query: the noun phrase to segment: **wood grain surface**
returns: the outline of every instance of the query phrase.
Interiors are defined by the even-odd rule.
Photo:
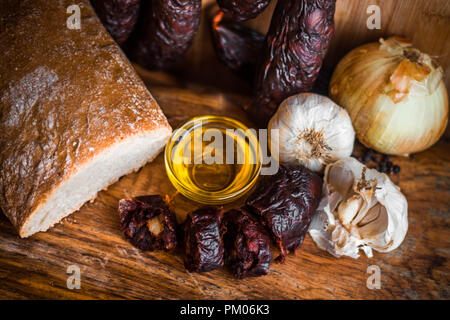
[[[180,222],[187,212],[199,205],[177,194],[166,176],[162,155],[136,173],[125,176],[106,190],[99,193],[95,201],[84,205],[81,209],[47,232],[38,234],[26,239],[20,239],[4,215],[0,215],[0,298],[135,299],[312,299],[320,298],[343,299],[450,299],[450,247],[449,216],[450,194],[450,139],[442,139],[435,146],[411,159],[394,157],[393,162],[401,165],[402,171],[391,179],[401,187],[409,203],[409,231],[403,244],[395,251],[385,254],[376,253],[371,260],[363,256],[357,260],[350,258],[336,258],[316,247],[309,235],[296,255],[289,255],[284,264],[272,264],[269,274],[263,277],[237,280],[224,268],[203,274],[189,273],[185,270],[179,253],[141,252],[126,242],[119,231],[118,200],[124,197],[159,193],[174,197],[174,206]],[[222,114],[236,118],[250,124],[240,107],[249,101],[246,95],[225,94],[212,88],[184,83],[165,74],[148,72],[138,69],[174,128],[193,116],[207,114]],[[69,276],[66,272],[69,265],[78,265],[81,271],[81,289],[69,290],[65,284]],[[381,271],[381,290],[371,290],[366,287],[369,265],[378,265]]]

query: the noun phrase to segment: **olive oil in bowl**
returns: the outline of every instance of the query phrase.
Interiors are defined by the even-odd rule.
[[[217,116],[204,116],[193,118],[175,131],[168,143],[165,152],[165,163],[168,176],[173,185],[185,196],[197,202],[208,204],[220,204],[232,201],[240,197],[255,184],[261,168],[261,153],[255,132],[238,121],[227,117]]]

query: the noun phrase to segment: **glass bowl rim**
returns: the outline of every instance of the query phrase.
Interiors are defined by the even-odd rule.
[[[245,132],[250,128],[240,121],[230,117],[218,115],[203,115],[193,117],[174,130],[165,147],[164,154],[164,160],[166,172],[173,186],[186,197],[194,201],[206,204],[223,204],[238,199],[253,187],[259,177],[262,165],[262,153],[257,135],[252,131],[250,131],[254,139],[250,140],[249,144],[252,149],[256,150],[257,168],[253,174],[242,188],[230,193],[212,192],[193,192],[188,186],[181,182],[172,169],[172,162],[170,154],[172,151],[175,144],[181,142],[182,140],[175,142],[179,138],[179,134],[183,129],[189,131],[195,128],[195,122],[200,121],[203,123],[219,122],[217,123],[231,124],[230,128],[235,129],[241,129]],[[250,142],[253,140],[255,143]]]

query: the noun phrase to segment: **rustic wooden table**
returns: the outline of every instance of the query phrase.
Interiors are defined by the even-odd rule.
[[[264,277],[236,280],[225,268],[204,274],[187,273],[178,254],[161,252],[148,253],[140,252],[124,240],[120,232],[117,208],[118,200],[124,197],[154,193],[174,195],[175,191],[166,176],[162,155],[136,173],[125,176],[105,191],[100,192],[96,200],[83,206],[80,211],[72,215],[46,233],[39,233],[27,239],[20,239],[4,215],[0,214],[0,298],[131,299],[292,299],[395,299],[450,298],[449,274],[450,238],[449,226],[450,210],[450,139],[446,138],[427,151],[416,155],[413,159],[394,158],[394,162],[401,164],[402,171],[391,179],[401,187],[409,203],[409,231],[403,244],[395,251],[385,254],[376,253],[371,260],[363,256],[356,260],[349,258],[336,258],[317,248],[308,234],[298,254],[288,256],[284,264],[272,264],[269,274]],[[225,114],[249,123],[240,107],[249,101],[247,96],[223,93],[199,86],[188,86],[182,89],[176,80],[162,74],[143,72],[146,81],[174,128],[195,115],[210,114]],[[378,265],[381,271],[381,289],[371,291],[366,285],[369,265]],[[78,265],[81,271],[81,289],[69,290],[66,285],[69,265]],[[187,212],[198,205],[177,194],[174,204],[181,221]]]

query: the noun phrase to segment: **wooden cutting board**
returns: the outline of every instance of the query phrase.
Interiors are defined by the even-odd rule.
[[[403,244],[395,251],[385,254],[376,253],[372,259],[362,256],[357,260],[350,258],[336,258],[317,248],[308,235],[297,255],[289,255],[284,264],[272,264],[269,274],[263,277],[237,280],[224,268],[203,274],[189,273],[185,270],[179,253],[160,252],[148,253],[139,251],[124,240],[120,232],[117,208],[118,200],[124,197],[157,193],[174,196],[176,192],[166,176],[162,155],[136,173],[125,176],[106,190],[99,193],[96,200],[83,206],[80,211],[70,216],[47,232],[37,234],[27,239],[20,239],[5,216],[0,214],[0,298],[133,299],[303,299],[329,298],[333,299],[400,298],[412,299],[423,298],[450,299],[449,275],[450,239],[449,225],[450,185],[450,140],[441,141],[425,152],[418,154],[412,159],[394,158],[393,161],[401,166],[401,172],[391,178],[401,187],[409,203],[409,231]],[[139,70],[174,128],[195,115],[220,114],[230,116],[250,124],[240,107],[249,101],[247,96],[222,93],[208,88],[180,83],[167,75]],[[174,199],[174,205],[181,221],[188,211],[200,205],[177,194]],[[67,268],[76,264],[81,270],[81,289],[68,289],[66,283],[68,277]],[[368,268],[372,265],[379,266],[381,273],[381,288],[372,290],[367,288]]]

